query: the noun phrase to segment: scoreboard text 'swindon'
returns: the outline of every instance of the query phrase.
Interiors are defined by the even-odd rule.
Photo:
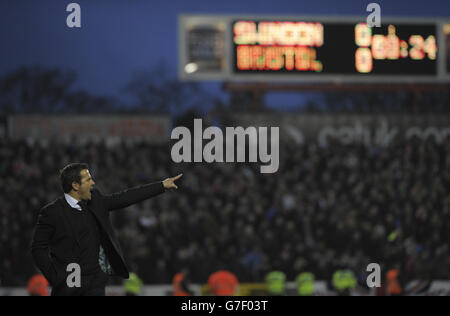
[[[325,18],[283,18],[220,16],[180,16],[180,78],[184,80],[206,80],[210,79],[248,81],[299,81],[386,82],[386,80],[401,82],[419,81],[430,82],[450,82],[449,60],[450,37],[449,26],[450,22],[420,19],[382,19],[382,27],[369,27],[363,18],[341,18],[337,19]]]

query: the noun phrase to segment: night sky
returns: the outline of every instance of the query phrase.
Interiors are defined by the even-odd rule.
[[[77,0],[0,0],[0,44],[0,77],[24,65],[39,65],[77,71],[78,77],[75,88],[86,90],[97,95],[107,95],[123,97],[123,87],[131,78],[135,71],[152,69],[158,62],[165,61],[169,65],[170,76],[177,77],[178,50],[177,35],[177,16],[182,13],[240,14],[309,15],[340,15],[367,16],[366,7],[371,1],[381,4],[382,16],[417,17],[446,17],[450,19],[450,0],[407,1],[393,0],[375,1],[317,0],[313,1],[291,0],[264,1],[258,0],[228,0],[223,2],[215,0]],[[80,4],[82,12],[82,29],[71,29],[66,26],[66,7],[71,1]],[[221,91],[218,83],[208,85],[214,91]]]

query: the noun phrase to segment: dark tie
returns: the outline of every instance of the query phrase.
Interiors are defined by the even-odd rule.
[[[99,251],[99,265],[102,271],[107,274],[112,276],[113,272],[112,268],[107,258],[103,247],[100,244]],[[77,204],[79,204],[83,211],[90,211],[87,206],[87,204],[85,201],[81,201]]]

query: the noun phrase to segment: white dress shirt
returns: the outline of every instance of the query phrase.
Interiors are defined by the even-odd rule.
[[[80,205],[77,203],[79,203],[76,199],[69,195],[70,194],[65,193],[64,195],[67,202],[71,207],[76,209],[80,211],[82,211],[82,209]]]

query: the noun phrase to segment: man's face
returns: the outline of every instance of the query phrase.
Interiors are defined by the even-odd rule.
[[[89,170],[85,169],[80,172],[81,178],[81,186],[80,184],[78,193],[81,200],[91,200],[91,191],[93,188],[95,184],[90,174]]]

